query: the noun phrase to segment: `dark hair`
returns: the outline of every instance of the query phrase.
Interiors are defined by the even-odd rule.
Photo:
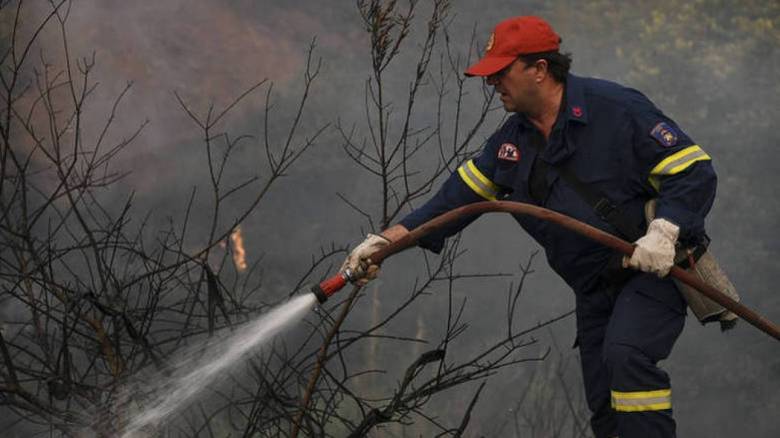
[[[521,55],[519,57],[525,64],[530,65],[539,60],[546,60],[548,65],[548,70],[556,82],[561,83],[565,83],[572,61],[571,53],[563,53],[556,51],[552,51]]]

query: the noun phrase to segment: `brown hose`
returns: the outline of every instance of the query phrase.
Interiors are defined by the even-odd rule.
[[[378,265],[389,256],[415,245],[418,240],[432,231],[454,220],[489,212],[505,212],[514,214],[527,215],[557,224],[587,237],[628,256],[632,254],[634,249],[633,245],[615,236],[567,216],[544,208],[519,202],[501,201],[487,201],[467,205],[447,212],[419,226],[403,237],[375,253],[370,257],[372,262]],[[694,288],[707,297],[721,305],[754,326],[780,341],[780,327],[706,283],[696,276],[674,265],[670,272],[672,276]]]

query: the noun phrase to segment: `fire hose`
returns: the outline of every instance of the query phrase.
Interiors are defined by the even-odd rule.
[[[388,257],[415,245],[418,240],[436,229],[452,221],[489,212],[502,212],[530,216],[557,224],[600,243],[630,257],[634,249],[632,244],[606,232],[562,214],[545,208],[519,202],[501,201],[488,201],[475,203],[449,211],[419,226],[401,238],[391,243],[370,256],[370,264],[380,265]],[[708,284],[695,275],[677,266],[673,266],[669,274],[699,291],[703,295],[716,302],[775,339],[780,340],[780,327],[759,314]],[[345,286],[347,282],[357,280],[356,275],[349,270],[333,276],[312,287],[312,291],[321,303]]]

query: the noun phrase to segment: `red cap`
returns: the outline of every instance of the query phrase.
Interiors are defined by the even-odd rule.
[[[561,38],[544,19],[533,16],[521,16],[508,19],[498,24],[491,35],[482,59],[468,68],[464,73],[468,76],[488,76],[496,73],[506,67],[520,55],[553,51],[559,50]]]

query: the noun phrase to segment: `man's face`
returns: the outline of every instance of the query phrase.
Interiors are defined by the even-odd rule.
[[[533,113],[539,101],[539,83],[537,79],[538,70],[535,64],[527,65],[521,59],[517,59],[508,66],[502,70],[494,74],[487,77],[487,84],[493,86],[499,95],[506,112]]]

